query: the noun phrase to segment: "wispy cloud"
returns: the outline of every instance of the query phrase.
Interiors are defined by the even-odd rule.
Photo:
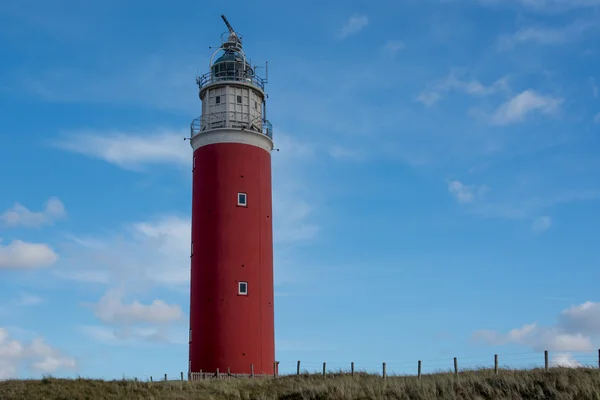
[[[338,38],[343,39],[349,36],[357,33],[364,29],[369,23],[369,19],[368,16],[361,14],[354,14],[346,21],[340,30],[338,34]]]
[[[594,122],[597,124],[600,124],[600,112],[596,114],[594,118]]]
[[[101,325],[82,325],[77,328],[78,331],[95,341],[110,345],[119,346],[139,346],[150,345],[158,343],[187,344],[187,328],[181,329],[180,327],[176,328],[164,326],[151,327],[129,326],[125,326],[113,327]]]
[[[24,308],[36,306],[44,302],[45,299],[25,292],[21,292],[18,296],[12,299],[5,305],[0,304],[0,316],[13,315],[17,315],[22,312]]]
[[[473,0],[480,4],[485,5],[503,5],[501,6],[515,5],[525,7],[531,10],[542,12],[557,12],[566,11],[579,8],[592,8],[600,6],[600,0]]]
[[[404,49],[406,47],[404,42],[400,40],[388,40],[383,46],[383,50],[386,55],[392,58],[400,51]]]
[[[138,322],[144,322],[158,324],[180,321],[183,317],[183,313],[179,305],[170,305],[161,300],[156,299],[151,303],[146,305],[136,300],[129,304],[126,304],[122,301],[125,294],[123,287],[110,289],[99,301],[94,307],[94,312],[97,318],[106,323],[127,324],[134,324]]]
[[[64,138],[58,140],[52,143],[56,147],[68,151],[85,155],[89,157],[100,159],[125,169],[141,171],[149,165],[160,164],[172,164],[191,168],[192,150],[188,141],[182,140],[190,134],[186,132],[176,132],[168,130],[150,133],[111,131],[99,131],[84,130],[66,133]]]
[[[488,186],[484,185],[466,185],[459,181],[456,180],[448,182],[448,190],[456,199],[460,203],[472,203],[477,200],[480,199],[490,190]]]
[[[293,199],[293,196],[288,195],[285,190],[274,191],[273,196],[273,212],[275,216],[273,221],[274,225],[274,240],[275,244],[304,242],[314,238],[318,233],[320,229],[319,225],[310,221],[309,217],[313,211],[313,207],[306,201],[299,199]]]
[[[499,125],[505,125],[524,121],[532,113],[537,112],[548,115],[554,114],[559,110],[563,100],[562,98],[542,95],[533,90],[528,89],[515,96],[504,103],[500,106],[492,117],[492,123]]]
[[[493,191],[486,185],[467,185],[458,180],[448,181],[448,191],[463,205],[465,212],[485,218],[518,219],[532,219],[531,228],[538,233],[549,229],[552,225],[552,219],[548,216],[543,214],[556,205],[587,201],[600,201],[600,190],[575,190],[571,191],[552,188],[546,191],[532,190],[525,186],[516,186]]]
[[[38,337],[30,343],[24,343],[11,337],[7,329],[0,327],[0,379],[18,378],[20,368],[24,365],[36,372],[41,373],[52,373],[62,369],[73,370],[77,369],[78,365],[75,359],[65,355],[45,342],[43,338]]]
[[[472,96],[486,96],[509,90],[508,77],[503,77],[495,81],[491,85],[487,86],[475,79],[467,80],[460,79],[454,70],[447,77],[440,81],[431,84],[423,91],[418,95],[417,100],[427,106],[432,106],[444,97],[448,93],[452,91],[459,91]]]
[[[535,232],[540,233],[549,230],[552,225],[552,219],[548,216],[542,216],[535,219],[532,225],[532,230]]]
[[[193,78],[190,86],[190,78],[197,75],[197,65],[205,65],[205,59],[187,54],[163,53],[159,55],[146,55],[133,52],[130,59],[120,57],[117,68],[103,59],[98,59],[91,65],[86,68],[69,67],[49,68],[44,66],[37,68],[24,68],[13,74],[9,87],[20,96],[24,93],[31,94],[45,101],[59,103],[100,103],[115,105],[131,105],[188,114],[197,113],[199,101],[197,95],[193,95]]]
[[[51,225],[57,220],[64,218],[66,215],[66,211],[63,203],[57,197],[52,197],[45,204],[44,211],[33,212],[19,203],[15,203],[13,207],[0,214],[0,224],[6,227],[25,227],[29,228],[36,227],[40,227],[46,225]]]
[[[149,220],[124,224],[124,229],[117,229],[110,234],[103,237],[93,237],[92,240],[75,241],[65,244],[64,257],[54,270],[56,274],[64,278],[105,284],[112,283],[136,283],[142,287],[155,286],[174,288],[186,287],[189,282],[189,253],[191,225],[190,219],[174,215],[162,215]]]
[[[20,293],[19,297],[11,301],[10,304],[19,307],[26,307],[38,305],[44,302],[45,300],[41,297],[26,293]]]
[[[541,45],[556,45],[569,43],[584,38],[586,32],[592,29],[600,27],[600,23],[593,21],[578,21],[566,26],[557,28],[539,27],[529,27],[523,28],[512,34],[505,34],[500,36],[497,43],[498,49],[502,51],[511,49],[515,46],[522,43],[533,43]]]
[[[359,160],[363,158],[363,154],[359,151],[336,145],[331,147],[329,151],[330,156],[336,159],[342,159]]]
[[[599,89],[597,85],[594,77],[590,77],[589,80],[592,92],[593,97],[597,98],[599,94]]]

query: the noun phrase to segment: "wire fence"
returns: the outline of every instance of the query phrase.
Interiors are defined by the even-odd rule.
[[[147,377],[147,382],[164,381],[187,380],[192,381],[218,379],[234,379],[247,378],[251,379],[274,378],[297,375],[321,375],[325,377],[334,374],[365,374],[378,375],[384,378],[396,376],[417,377],[440,373],[452,373],[456,375],[463,373],[482,369],[492,371],[496,374],[500,374],[508,370],[519,370],[542,369],[547,371],[552,368],[562,367],[575,368],[591,368],[600,369],[600,348],[597,352],[567,351],[552,353],[548,351],[538,352],[511,353],[477,356],[454,357],[408,361],[396,360],[380,362],[346,362],[300,361],[274,362],[273,375],[253,374],[254,368],[250,365],[251,374],[231,373],[228,368],[223,371],[203,371],[188,373],[181,372],[171,375],[167,374]]]

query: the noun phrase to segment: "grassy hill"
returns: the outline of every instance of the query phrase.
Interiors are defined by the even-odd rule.
[[[550,400],[575,399],[579,400],[600,399],[600,369],[586,369],[552,368],[547,372],[543,370],[501,370],[497,377],[492,371],[486,370],[463,372],[456,377],[452,374],[424,375],[420,381],[415,377],[389,377],[385,380],[380,376],[357,374],[353,377],[346,374],[331,374],[324,378],[318,375],[294,376],[255,380],[243,379],[201,381],[197,382],[140,382],[128,380],[105,381],[86,379],[63,379],[45,378],[41,380],[13,380],[0,382],[0,399],[48,399],[212,399],[279,399],[292,400],[315,399],[445,399],[529,399]]]

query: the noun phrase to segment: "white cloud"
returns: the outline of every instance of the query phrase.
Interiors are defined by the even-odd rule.
[[[485,330],[481,330],[474,333],[473,337],[475,340],[482,341],[490,345],[499,346],[514,344],[529,347],[536,351],[541,351],[545,350],[554,351],[589,351],[594,349],[590,338],[579,333],[565,333],[555,327],[541,327],[534,323],[533,324],[525,325],[520,328],[516,328],[504,334],[495,331]]]
[[[569,43],[585,36],[585,32],[598,26],[598,23],[590,22],[578,21],[567,26],[559,28],[531,27],[523,28],[510,35],[501,35],[498,39],[498,50],[505,50],[511,49],[517,44],[529,42],[544,45],[553,45]]]
[[[145,165],[158,164],[173,164],[191,168],[192,156],[192,150],[188,141],[183,141],[184,137],[188,137],[190,132],[175,132],[166,130],[157,132],[132,133],[118,132],[78,131],[67,134],[65,138],[53,144],[57,147],[69,151],[85,155],[89,157],[100,159],[126,169],[140,171]]]
[[[49,345],[41,338],[37,338],[28,344],[23,343],[15,339],[11,339],[8,330],[0,327],[0,379],[16,378],[19,374],[19,369],[22,365],[26,365],[30,369],[39,373],[53,373],[61,369],[76,370],[77,366],[76,360],[63,354]]]
[[[594,120],[595,123],[600,124],[600,111],[599,113],[595,115]]]
[[[161,300],[156,299],[150,305],[145,305],[136,300],[129,304],[123,304],[124,290],[121,288],[109,290],[100,300],[95,306],[95,315],[101,320],[106,323],[123,324],[134,324],[140,322],[144,322],[156,324],[161,324],[183,320],[182,319],[184,315],[179,305],[170,305]]]
[[[73,240],[63,258],[63,262],[55,270],[56,274],[65,278],[73,279],[104,284],[128,282],[147,285],[158,285],[177,289],[186,287],[189,283],[189,257],[191,237],[191,219],[172,215],[163,215],[148,221],[143,221],[127,224],[123,231],[117,231],[105,237],[87,238],[80,240]]]
[[[568,353],[560,353],[555,355],[554,355],[550,361],[550,365],[560,367],[575,368],[580,367],[583,365],[573,358],[572,354]]]
[[[448,182],[448,189],[451,194],[453,194],[459,203],[471,203],[480,198],[484,196],[490,189],[485,185],[466,185],[461,182],[457,180]]]
[[[338,37],[342,39],[359,32],[365,28],[369,22],[368,16],[359,14],[355,14],[349,18],[345,23],[339,32]]]
[[[33,212],[28,209],[19,203],[15,203],[13,207],[0,214],[0,224],[6,227],[40,227],[44,225],[52,225],[56,220],[66,217],[66,212],[63,203],[57,197],[52,197],[45,203],[45,207],[43,211]]]
[[[535,232],[544,232],[550,229],[552,222],[551,218],[548,216],[541,216],[534,220],[534,221],[532,225],[532,230]]]
[[[492,117],[492,122],[498,125],[504,125],[524,121],[528,115],[534,112],[538,112],[549,115],[557,112],[563,100],[559,98],[541,95],[532,90],[525,90],[501,105]]]
[[[15,240],[5,246],[2,245],[0,239],[0,268],[29,269],[49,266],[55,263],[59,257],[48,245],[39,243],[30,243],[19,240]]]
[[[571,307],[562,311],[558,316],[557,323],[551,326],[540,326],[536,323],[527,324],[503,334],[495,331],[481,330],[474,333],[473,338],[495,346],[514,344],[530,347],[535,351],[547,350],[561,352],[580,352],[591,351],[597,348],[600,343],[600,303],[588,302]]]
[[[559,316],[559,320],[560,324],[570,331],[582,332],[591,335],[600,333],[600,303],[596,303],[588,301],[582,304],[570,307],[569,309],[563,310]]]
[[[460,80],[456,71],[452,71],[447,77],[440,81],[431,84],[423,91],[418,95],[417,100],[427,106],[431,106],[443,98],[444,95],[452,91],[459,91],[472,96],[488,96],[496,93],[509,91],[508,78],[505,77],[498,79],[487,87],[477,80]]]

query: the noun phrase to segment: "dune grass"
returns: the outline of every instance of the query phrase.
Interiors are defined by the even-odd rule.
[[[380,376],[358,373],[354,377],[344,373],[329,374],[325,377],[318,375],[284,376],[278,378],[254,379],[208,380],[192,382],[171,381],[165,382],[140,382],[132,380],[105,381],[89,379],[66,379],[44,378],[40,380],[12,380],[0,382],[0,399],[45,399],[49,400],[94,399],[256,399],[314,400],[331,399],[406,399],[417,400],[440,399],[524,399],[555,400],[570,399],[583,400],[600,399],[600,370],[583,368],[552,368],[548,371],[540,370],[501,370],[497,376],[492,370],[465,371],[456,376],[448,373],[425,375],[420,380],[412,376],[389,376],[385,380]]]

